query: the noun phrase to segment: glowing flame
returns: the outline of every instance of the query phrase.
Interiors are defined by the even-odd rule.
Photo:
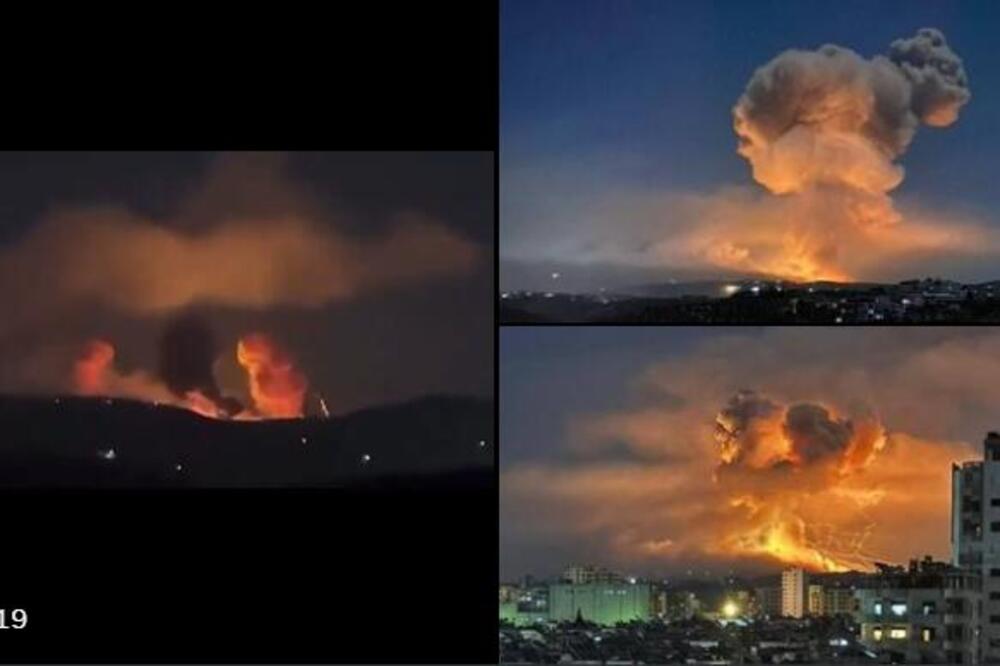
[[[214,401],[209,398],[199,391],[191,391],[186,394],[182,405],[191,410],[203,416],[211,418],[223,418],[225,414]]]
[[[853,419],[840,418],[832,409],[812,402],[783,406],[749,390],[738,393],[716,417],[715,436],[719,448],[715,479],[721,491],[729,493],[729,505],[738,518],[714,550],[730,554],[771,557],[783,563],[813,570],[834,571],[871,568],[873,558],[864,548],[872,525],[863,512],[879,500],[878,490],[850,487],[852,480],[865,470],[886,446],[886,436],[880,423],[871,415]],[[818,521],[832,516],[838,518],[838,524]]]
[[[295,368],[287,354],[282,350],[266,335],[256,333],[241,338],[237,346],[237,360],[247,370],[250,392],[256,411],[265,416],[275,418],[287,418],[303,416],[303,404],[308,384],[303,374]]]
[[[115,355],[114,347],[109,343],[100,339],[93,339],[86,344],[81,355],[74,364],[74,381],[77,392],[84,395],[100,395],[106,388],[106,373],[113,363]]]
[[[73,391],[79,395],[94,396],[100,395],[122,397],[185,408],[207,418],[250,420],[265,418],[293,418],[303,416],[303,405],[308,384],[303,374],[293,366],[287,354],[269,338],[261,334],[251,334],[240,340],[237,346],[237,359],[247,372],[249,392],[253,400],[253,406],[237,412],[239,402],[219,395],[214,398],[207,392],[192,389],[179,396],[171,391],[164,382],[140,370],[127,374],[120,373],[114,366],[115,348],[111,343],[101,339],[95,339],[87,342],[73,364]],[[324,414],[330,414],[323,400],[321,404]]]

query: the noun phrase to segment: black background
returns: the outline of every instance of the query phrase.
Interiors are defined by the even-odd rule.
[[[26,608],[30,618],[26,631],[0,631],[0,659],[5,661],[142,662],[496,662],[497,492],[493,487],[484,490],[382,491],[3,492],[0,496],[0,608]],[[171,5],[145,10],[145,14],[77,17],[61,12],[59,24],[24,22],[24,41],[8,40],[1,51],[7,63],[3,132],[7,149],[495,150],[497,146],[497,3],[473,2],[366,3],[364,11],[331,5],[293,15],[275,15],[273,8],[231,10],[219,16]]]

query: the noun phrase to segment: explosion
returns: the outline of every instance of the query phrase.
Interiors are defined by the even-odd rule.
[[[100,395],[130,398],[185,408],[209,418],[259,419],[266,418],[298,418],[304,415],[303,405],[308,383],[303,374],[294,367],[288,355],[269,337],[260,333],[249,334],[238,341],[235,357],[246,372],[248,391],[253,403],[246,408],[236,398],[222,395],[211,372],[213,357],[204,355],[211,347],[208,331],[199,320],[185,316],[170,326],[163,340],[160,380],[140,370],[125,375],[114,367],[115,347],[107,340],[95,339],[85,344],[73,367],[73,389],[77,394],[91,396]],[[185,348],[181,343],[198,343]]]
[[[80,356],[74,364],[74,380],[77,391],[83,395],[100,395],[106,388],[106,376],[114,361],[115,351],[111,344],[103,340],[95,339],[86,344]]]
[[[867,60],[847,48],[827,44],[815,51],[787,50],[756,71],[733,110],[734,129],[739,139],[738,153],[750,163],[754,179],[772,194],[795,200],[776,207],[766,203],[770,237],[762,239],[750,229],[727,230],[727,237],[712,236],[703,254],[715,265],[800,280],[849,279],[841,251],[846,244],[868,245],[893,243],[907,248],[927,246],[929,232],[936,242],[948,241],[922,227],[903,235],[892,230],[903,221],[888,194],[902,182],[905,171],[894,161],[905,153],[920,124],[941,128],[956,122],[960,108],[970,100],[967,78],[960,60],[937,29],[924,28],[911,38],[893,41],[888,55]]]
[[[764,555],[805,568],[832,571],[871,568],[872,556],[864,551],[866,537],[872,525],[863,512],[865,502],[843,492],[860,473],[867,469],[886,446],[886,435],[880,423],[870,414],[855,420],[840,418],[821,405],[804,402],[785,407],[751,391],[740,391],[716,417],[715,436],[719,449],[719,462],[715,471],[715,483],[729,499],[729,506],[746,522],[723,537],[719,548],[734,554],[755,556]],[[816,498],[830,511],[844,498],[858,506],[841,509],[840,518],[859,525],[851,532],[831,523],[815,523],[808,516],[823,512]]]
[[[253,334],[240,339],[237,348],[237,357],[239,362],[247,371],[251,396],[258,411],[264,416],[276,418],[302,417],[304,399],[307,388],[307,382],[304,376],[294,368],[288,356],[268,337],[262,334]]]
[[[554,398],[545,404],[546,429],[530,429],[509,446],[501,468],[502,537],[528,572],[559,553],[584,553],[588,559],[630,570],[673,574],[687,569],[762,573],[797,564],[811,570],[870,569],[874,562],[904,563],[918,553],[948,558],[952,464],[982,458],[981,435],[996,426],[1000,392],[991,389],[1000,373],[1000,331],[925,327],[905,330],[875,327],[851,331],[828,328],[774,327],[762,331],[736,330],[708,334],[692,345],[675,343],[664,333],[669,353],[645,352],[648,360],[619,379],[577,362],[563,384],[553,384]],[[603,402],[589,407],[559,403],[567,387],[584,384],[600,387]],[[511,376],[505,384],[517,410],[530,408],[529,382],[539,375]],[[615,332],[620,355],[638,353],[635,333]],[[553,436],[548,422],[561,420],[566,430]]]

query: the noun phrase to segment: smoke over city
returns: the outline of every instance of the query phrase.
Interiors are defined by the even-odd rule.
[[[954,277],[975,274],[1000,256],[1000,234],[959,202],[935,203],[911,196],[900,203],[893,193],[905,181],[904,157],[920,131],[943,131],[961,121],[961,110],[973,100],[963,62],[940,30],[925,27],[912,36],[891,41],[885,54],[866,57],[845,46],[826,44],[814,50],[789,49],[755,69],[731,112],[738,154],[746,160],[757,188],[734,183],[705,190],[594,182],[592,186],[580,186],[593,177],[570,164],[552,164],[520,173],[514,168],[507,188],[515,214],[524,216],[504,253],[511,261],[548,262],[571,266],[627,266],[637,271],[657,268],[694,279],[746,275],[793,280],[830,280],[851,281],[903,279],[929,271]],[[560,180],[545,173],[564,171]]]
[[[574,412],[564,423],[562,443],[547,443],[547,457],[523,454],[501,466],[505,561],[512,574],[544,570],[545,553],[566,553],[636,571],[669,573],[690,568],[761,570],[792,564],[818,571],[873,568],[875,562],[902,562],[924,553],[947,558],[949,543],[950,472],[952,463],[979,458],[983,436],[997,425],[1000,395],[988,389],[1000,369],[1000,336],[994,331],[931,329],[842,331],[815,329],[770,329],[758,335],[733,333],[708,337],[690,351],[649,362],[627,387],[601,384],[605,395],[626,395],[619,407]],[[574,373],[566,384],[579,385],[600,380]],[[628,336],[623,333],[621,358],[627,359]]]

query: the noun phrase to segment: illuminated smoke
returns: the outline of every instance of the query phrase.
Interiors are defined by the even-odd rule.
[[[856,421],[835,416],[827,407],[811,403],[801,403],[783,407],[751,391],[744,391],[733,397],[716,418],[716,432],[720,462],[716,469],[716,481],[729,506],[743,517],[742,522],[732,522],[716,544],[722,550],[745,555],[768,555],[784,562],[814,569],[841,570],[852,568],[870,568],[872,557],[864,551],[867,528],[842,529],[835,523],[864,514],[856,510],[851,514],[842,513],[817,526],[801,512],[812,497],[843,488],[852,475],[866,468],[886,443],[886,436],[880,423],[870,414]]]
[[[168,315],[194,305],[216,305],[255,310],[277,307],[316,308],[402,287],[469,275],[483,258],[480,247],[441,222],[415,211],[399,211],[386,220],[360,224],[320,205],[310,191],[288,173],[282,160],[267,155],[221,155],[189,197],[178,202],[173,218],[153,219],[119,206],[55,208],[13,242],[0,247],[0,281],[5,287],[4,320],[0,325],[0,338],[16,329],[29,329],[81,306],[99,305],[134,316]],[[349,231],[364,227],[364,234]],[[30,288],[44,283],[44,290]]]
[[[808,209],[826,209],[834,224],[811,226],[788,209],[768,213],[781,216],[782,233],[773,240],[784,244],[785,256],[769,257],[751,239],[753,232],[736,229],[728,239],[719,239],[706,258],[718,265],[758,271],[796,279],[844,279],[839,234],[870,236],[856,240],[870,243],[891,242],[896,238],[878,237],[879,230],[903,222],[888,193],[903,181],[904,169],[894,161],[908,148],[920,123],[941,128],[956,122],[960,108],[971,98],[962,64],[939,30],[927,28],[911,38],[893,41],[889,55],[867,60],[847,48],[827,44],[815,51],[787,50],[756,71],[733,110],[735,132],[739,138],[738,152],[750,162],[754,179],[772,193],[802,198],[798,213],[809,213]]]
[[[633,163],[600,156],[582,164],[579,159],[517,164],[505,170],[504,198],[509,200],[503,258],[533,266],[568,264],[594,275],[615,275],[608,267],[694,280],[758,276],[800,281],[897,281],[931,273],[974,282],[1000,258],[1000,231],[984,216],[893,194],[905,176],[901,161],[921,125],[943,128],[955,122],[971,95],[962,63],[938,31],[926,28],[913,37],[892,42],[887,54],[867,59],[841,46],[785,51],[755,71],[731,111],[738,153],[746,159],[755,184],[724,185],[706,190],[668,190],[645,184],[632,184]]]
[[[590,558],[634,570],[681,571],[695,564],[699,569],[765,571],[796,563],[813,570],[866,569],[875,561],[902,562],[924,553],[948,557],[951,464],[980,458],[982,433],[996,428],[1000,392],[989,390],[1000,373],[1000,334],[994,330],[925,328],[903,331],[876,328],[845,335],[841,331],[776,327],[759,334],[736,331],[708,338],[681,353],[650,362],[624,384],[607,386],[621,406],[567,416],[565,437],[556,437],[555,451],[502,465],[501,488],[504,513],[502,535],[534,555],[513,555],[509,559],[546,558],[545,552],[590,552]]]
[[[359,294],[469,272],[477,261],[477,249],[439,224],[419,219],[405,219],[382,236],[363,240],[352,239],[319,224],[298,219],[255,220],[223,223],[199,233],[173,231],[146,220],[111,210],[59,215],[39,223],[20,242],[0,252],[0,281],[12,287],[43,282],[48,286],[37,299],[17,301],[13,313],[20,322],[45,315],[76,303],[95,300],[125,312],[142,315],[168,312],[199,303],[258,309],[281,305],[311,308],[356,298]]]
[[[231,415],[225,411],[213,400],[198,390],[192,390],[184,393],[182,405],[187,408],[203,416],[211,418],[221,418]]]
[[[163,383],[146,372],[139,370],[128,373],[121,373],[115,366],[115,348],[111,343],[101,339],[92,339],[85,344],[73,364],[73,391],[79,395],[125,397],[152,402],[175,403],[175,397]]]
[[[960,60],[949,48],[940,30],[923,29],[913,38],[893,41],[889,57],[877,56],[867,61],[851,50],[828,44],[815,51],[788,50],[755,72],[733,112],[735,130],[740,139],[739,152],[751,162],[755,179],[776,194],[801,191],[816,184],[838,185],[876,195],[890,191],[902,181],[903,169],[892,161],[906,151],[920,122],[941,128],[957,121],[959,110],[969,99],[968,83]]]
[[[76,390],[82,395],[101,395],[106,389],[106,376],[113,363],[115,354],[114,347],[104,340],[96,339],[90,341],[85,345],[80,357],[74,363],[74,381]]]
[[[264,334],[256,333],[241,338],[237,347],[237,359],[247,372],[250,392],[255,410],[265,416],[275,418],[301,417],[303,413],[303,405],[308,384],[303,374],[294,367],[290,358],[274,341]]]

